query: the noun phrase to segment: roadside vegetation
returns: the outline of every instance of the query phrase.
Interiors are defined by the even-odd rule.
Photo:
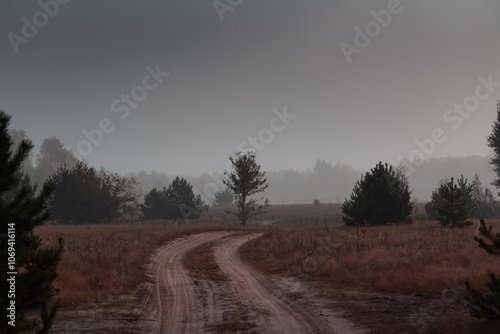
[[[479,334],[497,333],[498,325],[491,321],[480,320],[470,317],[466,301],[463,297],[467,295],[466,280],[476,289],[478,295],[491,295],[492,288],[485,287],[484,280],[500,269],[500,257],[490,255],[478,248],[474,238],[477,234],[476,226],[459,229],[440,226],[437,220],[416,221],[411,224],[355,228],[339,224],[316,224],[313,220],[311,225],[288,229],[269,226],[263,236],[245,243],[239,250],[239,254],[247,263],[265,274],[292,277],[321,286],[334,306],[349,319],[363,323],[376,333],[475,333]],[[500,229],[500,219],[489,219],[488,223],[497,234]]]
[[[59,296],[61,307],[72,307],[112,299],[122,294],[131,294],[138,288],[138,284],[146,280],[145,268],[154,252],[163,244],[176,238],[193,234],[211,231],[220,231],[236,230],[240,227],[212,223],[208,224],[206,220],[201,220],[200,224],[192,225],[149,224],[145,225],[97,225],[75,226],[44,226],[36,228],[35,232],[43,241],[43,245],[51,247],[57,245],[59,235],[63,234],[65,242],[65,249],[58,268],[58,277],[53,284],[60,289]]]
[[[212,241],[201,245],[194,248],[184,255],[182,260],[184,267],[188,270],[191,277],[195,279],[204,279],[214,281],[227,281],[228,279],[227,275],[222,272],[216,261],[214,253],[214,248],[219,243],[216,241]]]

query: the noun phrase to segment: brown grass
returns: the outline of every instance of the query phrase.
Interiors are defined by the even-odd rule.
[[[216,261],[214,253],[214,248],[217,244],[216,240],[199,245],[184,255],[182,259],[183,264],[188,271],[191,277],[195,279],[205,279],[215,281],[227,281],[228,277],[221,271],[219,266]]]
[[[498,325],[470,317],[463,296],[466,292],[464,283],[468,278],[476,289],[486,291],[484,284],[490,271],[499,273],[500,257],[487,254],[473,239],[476,233],[476,226],[463,229],[441,228],[436,221],[417,221],[411,225],[370,227],[358,230],[337,224],[307,226],[291,230],[286,230],[270,226],[263,236],[252,240],[243,245],[239,251],[242,258],[257,269],[268,274],[290,275],[309,280],[321,285],[329,298],[339,303],[346,316],[357,322],[364,323],[376,333],[422,333],[498,333]],[[487,225],[493,225],[496,232],[500,229],[500,220],[488,220]]]
[[[325,220],[329,223],[340,223],[342,215],[341,210],[341,204],[337,203],[315,205],[311,204],[273,204],[269,207],[264,208],[266,212],[257,216],[251,218],[248,223],[250,225],[258,225],[271,223],[286,228],[294,228],[309,225],[324,225]],[[235,210],[234,207],[210,208],[209,212],[205,213],[203,217],[208,221],[222,221],[228,223],[236,223],[235,216],[226,214],[224,210]]]
[[[475,288],[482,290],[489,271],[499,272],[500,257],[491,256],[478,247],[473,238],[476,233],[475,226],[462,229],[441,228],[436,221],[417,221],[411,225],[373,227],[357,230],[341,224],[340,204],[271,205],[265,214],[255,217],[248,225],[267,224],[264,236],[246,243],[240,250],[241,256],[258,269],[269,274],[292,275],[326,284],[327,289],[337,294],[330,297],[342,301],[342,308],[357,321],[366,316],[366,324],[380,323],[386,324],[381,333],[405,331],[413,332],[417,327],[408,324],[409,315],[429,310],[441,296],[449,297],[450,291],[443,295],[447,287],[453,286],[455,296],[465,294],[464,280],[469,279]],[[77,306],[88,301],[99,302],[116,295],[133,292],[141,281],[146,280],[144,267],[156,249],[164,243],[181,236],[214,230],[241,230],[234,216],[227,215],[224,208],[212,208],[199,219],[188,224],[175,226],[168,222],[161,221],[140,225],[43,226],[34,231],[43,238],[43,246],[56,246],[57,234],[64,234],[65,252],[58,268],[59,277],[54,284],[61,289],[59,296],[62,307]],[[439,316],[427,318],[430,332],[494,333],[495,329],[489,332],[489,325],[469,317],[466,308],[458,302],[450,305]],[[377,296],[381,301],[399,294],[410,297],[377,305],[367,303],[366,296]],[[206,245],[198,250],[199,263],[205,254],[210,257],[211,245]],[[500,231],[500,220],[488,220],[486,224],[494,226],[494,231]],[[245,319],[235,319],[234,325],[246,324]],[[228,324],[219,324],[223,332]],[[380,305],[380,312],[373,313]],[[405,311],[404,317],[397,313]]]
[[[287,231],[270,226],[264,235],[245,244],[240,251],[243,257],[261,270],[271,274],[309,275],[314,278],[335,282],[349,282],[380,291],[408,293],[430,292],[435,293],[441,291],[445,280],[463,282],[468,278],[476,286],[482,285],[488,272],[497,271],[500,266],[500,257],[494,257],[479,248],[473,238],[475,234],[475,227],[460,229],[441,228],[436,221],[418,221],[410,225],[371,227],[357,230],[343,225],[309,226]],[[500,220],[489,220],[488,224],[500,227]]]
[[[63,234],[65,242],[65,250],[58,268],[59,277],[55,280],[54,285],[61,290],[58,296],[61,307],[76,306],[86,302],[107,300],[113,296],[133,292],[139,283],[145,280],[145,266],[156,249],[163,244],[177,237],[209,231],[226,230],[238,230],[242,227],[217,224],[204,224],[171,226],[163,221],[163,225],[96,225],[74,226],[43,226],[36,229],[34,233],[42,237],[42,245],[49,247],[56,245],[57,235]]]

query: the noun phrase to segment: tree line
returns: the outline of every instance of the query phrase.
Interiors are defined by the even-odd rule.
[[[2,231],[9,238],[0,238],[0,260],[1,274],[0,291],[4,296],[13,293],[8,272],[18,271],[14,304],[17,312],[11,313],[12,302],[5,298],[0,301],[2,318],[14,317],[10,324],[2,325],[2,332],[13,333],[34,329],[38,333],[47,333],[51,327],[58,305],[48,306],[51,298],[58,293],[51,283],[57,276],[56,268],[62,254],[64,241],[61,235],[57,248],[41,248],[41,240],[33,233],[33,229],[51,218],[74,224],[109,223],[134,212],[139,206],[146,219],[196,219],[206,206],[199,195],[195,196],[191,185],[185,178],[175,177],[169,186],[160,190],[153,188],[145,197],[144,203],[138,206],[137,197],[133,193],[136,180],[91,167],[80,161],[68,161],[75,164],[71,167],[67,163],[57,166],[56,172],[50,175],[39,191],[23,168],[34,145],[24,137],[15,143],[16,135],[10,135],[8,131],[10,117],[0,110],[0,216]],[[384,225],[395,223],[411,224],[414,205],[411,199],[411,191],[405,169],[380,162],[356,181],[350,197],[345,199],[342,208],[344,223],[349,226]],[[453,178],[442,180],[433,194],[433,200],[425,207],[429,214],[435,214],[440,225],[462,228],[473,224],[467,220],[471,215],[493,215],[496,209],[491,190],[482,187],[477,176],[470,185],[462,176],[456,184]],[[256,160],[255,153],[238,152],[230,158],[232,170],[224,172],[225,189],[217,193],[215,205],[234,205],[227,212],[236,216],[242,225],[246,224],[249,218],[262,213],[265,208],[253,196],[266,190],[269,186],[266,174]],[[494,320],[500,319],[500,277],[491,272],[485,285],[490,291],[483,294],[466,282],[468,307],[472,316]],[[497,117],[491,135],[487,137],[487,143],[493,152],[492,165],[497,177],[493,184],[500,188],[500,103],[497,104]],[[494,234],[481,217],[479,230],[485,239],[474,237],[480,247],[495,255],[500,255],[500,233]],[[71,160],[71,156],[59,145],[42,145],[43,156],[51,157],[64,152],[63,158]],[[27,314],[35,309],[40,312],[39,319],[28,318]]]

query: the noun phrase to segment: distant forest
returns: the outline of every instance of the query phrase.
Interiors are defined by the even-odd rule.
[[[262,195],[272,203],[286,203],[301,202],[312,203],[315,198],[321,203],[342,202],[350,195],[356,182],[365,171],[353,167],[345,163],[338,162],[334,163],[319,159],[315,162],[311,162],[312,166],[308,170],[285,169],[277,171],[266,171],[269,187]],[[494,176],[489,164],[489,157],[470,156],[464,157],[433,158],[423,162],[408,173],[410,186],[413,191],[412,195],[415,200],[424,201],[429,200],[432,192],[444,177],[453,177],[458,178],[462,175],[471,182],[477,172],[483,186],[496,190],[491,186]],[[54,137],[48,137],[42,144],[39,152],[25,161],[24,169],[33,182],[41,184],[62,165],[66,164],[71,167],[77,161],[72,152],[65,149],[60,140]],[[139,182],[133,190],[141,202],[145,194],[154,188],[161,189],[168,186],[176,175],[169,175],[154,170],[150,172],[144,171],[126,173],[125,177],[134,178]],[[224,174],[220,172],[204,173],[198,176],[182,175],[192,184],[194,192],[201,195],[203,200],[212,204],[214,193],[225,189],[220,180]],[[16,146],[23,139],[28,138],[24,131],[12,130],[11,135]],[[102,172],[104,167],[95,166]]]

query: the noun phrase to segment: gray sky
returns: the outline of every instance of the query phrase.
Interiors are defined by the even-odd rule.
[[[0,107],[12,116],[12,127],[26,131],[38,146],[45,137],[56,136],[94,166],[120,172],[154,169],[172,175],[224,169],[230,156],[239,148],[250,149],[248,136],[256,137],[258,159],[264,169],[275,170],[286,167],[302,169],[312,167],[318,158],[334,162],[340,161],[368,170],[381,160],[393,163],[419,149],[414,140],[430,139],[436,127],[436,139],[411,157],[463,156],[488,153],[486,139],[496,115],[496,102],[500,97],[500,2],[496,0],[432,0],[372,1],[261,1],[73,1],[55,6],[55,0],[46,0],[48,15],[37,1],[0,0]],[[447,110],[465,102],[471,112]],[[90,131],[96,144],[92,144],[82,131]],[[497,82],[485,87],[480,78]],[[96,134],[100,124],[109,133]],[[148,73],[161,71],[156,79]]]

